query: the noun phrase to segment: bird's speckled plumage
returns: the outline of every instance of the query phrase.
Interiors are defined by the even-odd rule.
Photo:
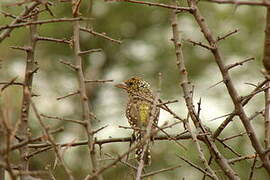
[[[157,125],[159,117],[159,108],[156,108],[155,112],[152,112],[153,105],[154,99],[155,101],[155,96],[150,88],[150,85],[145,81],[138,77],[133,77],[116,86],[117,87],[124,89],[128,94],[129,98],[126,109],[126,116],[132,128],[134,129],[135,141],[140,141],[144,136],[151,116],[151,112],[153,113],[154,119],[153,123]],[[143,146],[137,148],[135,153],[137,157],[138,160],[143,159],[146,165],[151,163],[150,162],[150,150],[149,144],[143,157],[141,157],[141,155],[143,150]],[[154,129],[155,127],[153,124],[152,128]]]

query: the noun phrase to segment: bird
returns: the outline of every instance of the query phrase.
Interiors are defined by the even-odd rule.
[[[139,77],[132,77],[119,84],[115,85],[118,88],[125,90],[128,95],[128,100],[125,113],[127,118],[130,125],[133,130],[134,141],[138,143],[143,139],[146,133],[148,124],[151,118],[153,122],[151,129],[152,130],[156,129],[159,120],[160,108],[155,105],[154,104],[156,96],[151,89],[149,83]],[[145,151],[143,154],[144,145],[139,145],[135,151],[135,155],[138,162],[143,161],[144,165],[150,165],[151,163],[150,144],[147,142]]]

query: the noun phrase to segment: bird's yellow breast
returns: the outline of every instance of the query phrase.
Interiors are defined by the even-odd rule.
[[[141,122],[141,123],[143,126],[147,126],[149,118],[149,114],[150,108],[149,104],[145,103],[141,103],[143,104],[140,104],[139,109],[139,114]]]

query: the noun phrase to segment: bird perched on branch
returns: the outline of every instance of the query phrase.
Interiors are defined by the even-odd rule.
[[[160,109],[154,103],[156,97],[150,88],[150,86],[147,82],[142,79],[138,77],[133,77],[120,84],[117,84],[116,87],[123,89],[128,93],[128,98],[129,98],[126,109],[126,116],[130,125],[134,131],[133,136],[134,134],[135,142],[139,142],[143,139],[145,135],[147,130],[148,125],[152,120],[152,126],[148,126],[152,129],[151,130],[155,129],[158,123]],[[145,165],[149,165],[151,162],[150,148],[150,144],[141,143],[143,145],[139,145],[135,152],[136,157],[138,161],[143,160]]]

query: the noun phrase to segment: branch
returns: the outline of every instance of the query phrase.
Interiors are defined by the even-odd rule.
[[[40,124],[44,133],[46,136],[49,142],[51,143],[56,155],[58,160],[59,160],[60,164],[64,169],[64,170],[68,176],[70,180],[74,180],[74,178],[71,173],[71,172],[65,163],[62,156],[59,148],[55,142],[53,137],[51,135],[49,131],[49,129],[45,124],[42,119],[33,101],[30,98],[31,103],[34,113]]]
[[[89,49],[91,50],[81,51],[77,54],[81,56],[86,55],[97,52],[101,52],[103,50],[101,49]]]
[[[79,17],[77,18],[64,18],[52,19],[36,21],[28,22],[24,23],[14,24],[7,25],[0,27],[0,31],[7,29],[12,29],[16,28],[23,27],[30,25],[40,25],[50,23],[66,22],[81,21],[88,21],[92,19],[87,18]]]
[[[232,35],[236,34],[239,30],[237,29],[235,30],[230,32],[222,36],[218,36],[217,41],[219,41],[223,40]]]
[[[78,90],[76,91],[63,96],[55,98],[58,100],[61,100],[68,97],[76,95],[80,93],[80,90]]]
[[[198,8],[195,0],[188,0],[188,2],[189,6],[194,8],[196,10],[192,12],[192,14],[200,27],[201,31],[209,43],[210,44],[216,48],[211,50],[212,53],[221,73],[225,84],[236,109],[236,112],[241,120],[241,121],[249,135],[250,140],[254,148],[259,155],[268,174],[270,175],[270,163],[267,158],[264,154],[264,150],[258,139],[257,135],[254,128],[251,124],[244,110],[237,91],[235,87],[227,70],[220,52],[211,31],[206,23],[205,19],[201,14],[199,9]],[[234,173],[232,169],[231,169],[230,173],[229,173],[225,171],[226,175],[233,179],[239,179],[239,177]]]
[[[108,40],[115,43],[121,44],[123,42],[119,40],[116,40],[108,36],[104,33],[100,33],[93,31],[95,30],[84,28],[85,27],[80,27],[80,30],[86,32],[87,32],[95,36],[97,36]]]
[[[85,83],[103,83],[112,82],[115,80],[85,80]]]
[[[242,66],[244,63],[255,60],[255,58],[253,57],[249,58],[248,58],[242,61],[234,63],[234,64],[227,65],[226,68],[228,70],[232,69],[233,68],[240,65]]]
[[[63,39],[59,39],[48,37],[37,36],[37,40],[48,41],[59,43],[65,43],[70,45],[72,41],[70,40]]]
[[[90,163],[91,168],[90,173],[91,174],[97,171],[98,164],[97,163],[97,159],[95,154],[94,143],[95,143],[94,134],[92,134],[92,121],[91,123],[92,117],[90,116],[91,112],[90,111],[89,98],[87,95],[87,91],[86,87],[84,74],[83,69],[82,59],[80,55],[81,50],[80,47],[80,26],[79,21],[74,21],[73,24],[73,49],[75,65],[77,68],[77,75],[79,88],[80,96],[80,100],[82,112],[82,120],[87,124],[84,127],[88,140],[88,147],[89,151]],[[79,10],[80,0],[79,1],[79,6],[78,3],[77,5],[75,0],[72,0],[72,13],[75,18],[78,14]],[[102,175],[98,175],[97,178],[99,180],[103,180],[103,179]]]
[[[138,4],[152,6],[160,7],[165,8],[172,9],[180,11],[186,11],[190,12],[194,10],[193,9],[188,7],[182,7],[171,5],[160,3],[156,3],[143,1],[129,0],[104,0],[107,2],[115,1],[116,2],[125,2]]]
[[[269,1],[246,1],[230,0],[202,0],[206,2],[211,2],[221,4],[228,4],[241,5],[256,6],[270,6],[270,5]]]
[[[193,98],[192,92],[193,92],[191,84],[189,81],[188,74],[185,65],[185,61],[183,57],[183,54],[181,46],[181,39],[179,35],[179,31],[177,21],[176,12],[172,12],[172,20],[171,24],[173,32],[173,41],[175,48],[176,58],[176,62],[180,76],[180,82],[184,95],[186,105],[190,116],[197,130],[199,130],[203,132],[204,133],[208,132],[208,131],[203,124],[201,120],[198,116],[194,107]],[[210,135],[206,135],[205,138],[205,142],[209,150],[214,156],[216,161],[226,175],[231,179],[239,179],[239,177],[229,164],[226,159],[219,151],[213,140]],[[188,0],[188,4],[191,9],[194,9],[194,11],[190,11],[197,21],[197,17],[202,22],[204,22],[204,18],[200,16],[199,11],[199,10],[196,5],[196,1],[194,0]],[[211,47],[215,48],[215,44],[211,43],[209,43]],[[215,49],[211,49],[212,52]],[[213,175],[212,173],[209,174]]]
[[[11,22],[10,26],[14,25],[18,23],[22,22],[22,18],[27,15],[35,9],[35,8],[41,3],[37,1],[31,4],[32,5],[27,6],[20,16],[15,19],[15,20]],[[11,32],[12,32],[13,28],[8,28],[10,29],[7,29],[3,32],[0,34],[0,43],[7,37],[9,37]]]

